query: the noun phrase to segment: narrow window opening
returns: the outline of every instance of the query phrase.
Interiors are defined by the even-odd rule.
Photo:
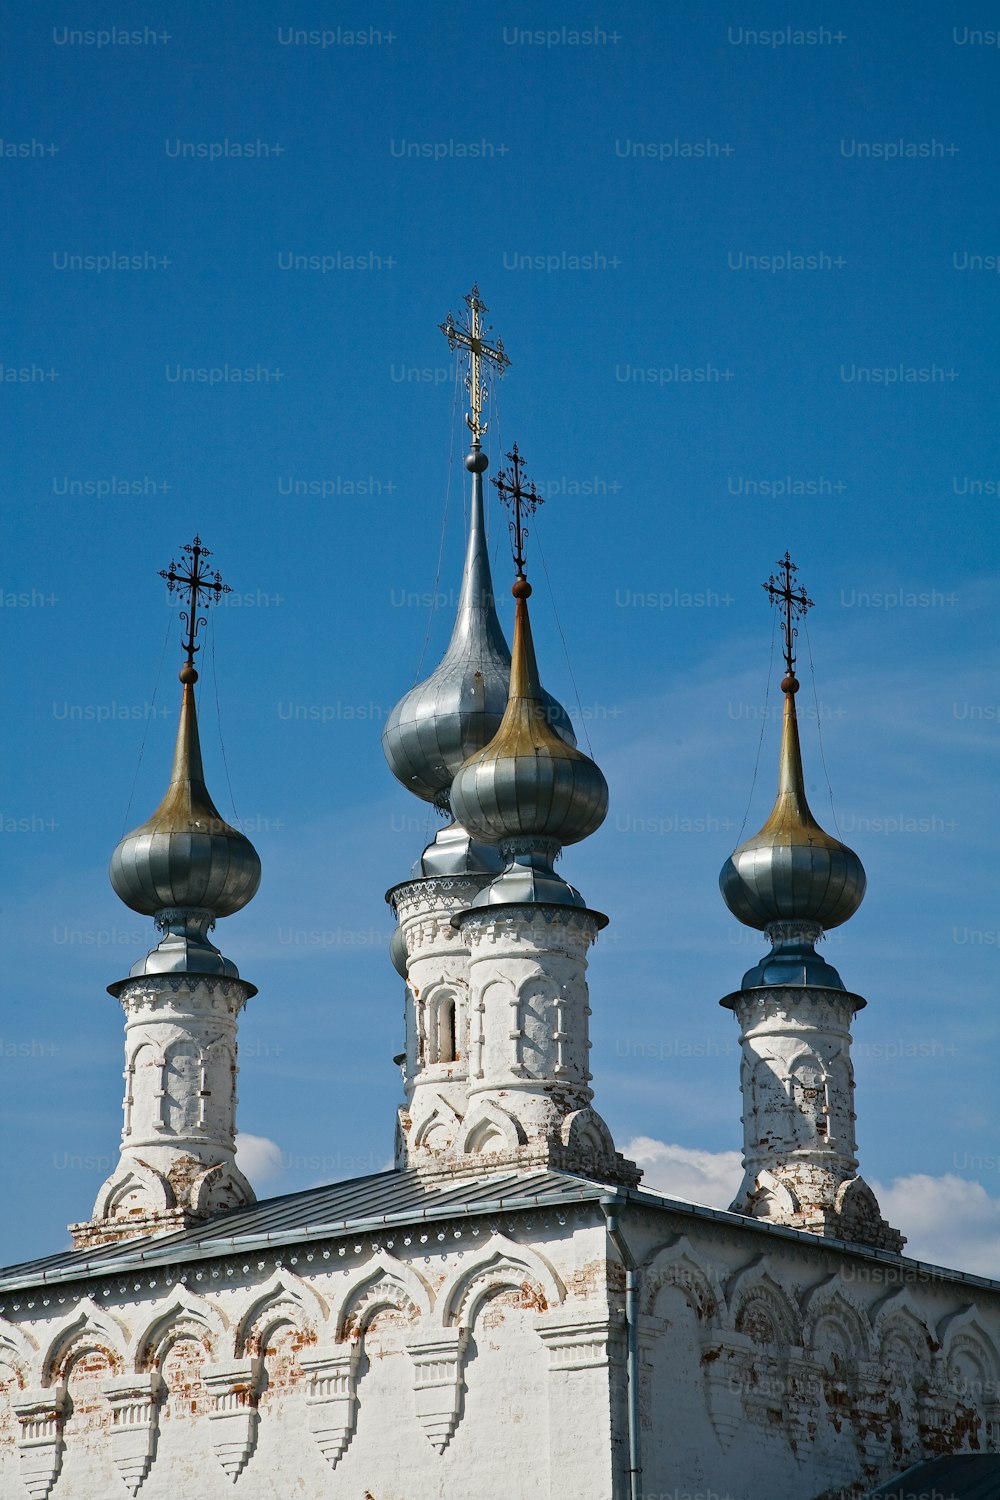
[[[439,1061],[444,1062],[451,1062],[456,1060],[456,1048],[455,1025],[456,1015],[455,1000],[444,1001],[439,1010],[438,1024],[439,1047],[438,1051]]]

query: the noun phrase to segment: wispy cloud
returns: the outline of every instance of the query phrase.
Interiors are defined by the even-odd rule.
[[[277,1143],[265,1137],[239,1132],[236,1139],[237,1166],[253,1184],[265,1181],[272,1181],[281,1176],[284,1170],[283,1152]]]

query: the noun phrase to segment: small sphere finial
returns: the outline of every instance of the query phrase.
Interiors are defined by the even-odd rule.
[[[518,576],[512,586],[511,592],[515,599],[528,599],[532,593],[532,588],[526,577]]]
[[[198,681],[199,675],[197,670],[190,662],[186,662],[181,668],[178,674],[180,682],[185,685],[193,684]]]

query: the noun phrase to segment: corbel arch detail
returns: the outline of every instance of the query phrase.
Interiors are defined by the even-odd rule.
[[[940,1346],[939,1369],[950,1392],[973,1405],[984,1415],[987,1406],[994,1407],[1000,1398],[1000,1358],[993,1338],[980,1321],[975,1308],[969,1305],[943,1318],[937,1326],[937,1336]],[[968,1371],[959,1372],[956,1367],[960,1360],[974,1367],[975,1373],[970,1380]]]
[[[144,1212],[151,1213],[166,1212],[176,1206],[176,1199],[169,1181],[139,1159],[131,1155],[122,1160],[115,1171],[104,1183],[98,1193],[93,1214],[94,1221],[114,1218],[119,1207],[135,1193],[141,1198]]]
[[[816,1350],[819,1331],[824,1322],[832,1324],[839,1332],[846,1349],[850,1350],[854,1361],[866,1361],[870,1359],[873,1345],[873,1329],[866,1309],[835,1272],[809,1291],[801,1300],[803,1319],[803,1346],[810,1351]]]
[[[384,1308],[408,1309],[414,1319],[429,1317],[433,1299],[429,1288],[420,1275],[409,1266],[387,1252],[381,1251],[359,1269],[358,1275],[341,1298],[334,1321],[337,1341],[360,1338],[375,1315]]]
[[[16,1378],[19,1389],[23,1389],[32,1383],[32,1376],[37,1366],[38,1356],[38,1347],[33,1338],[18,1326],[0,1318],[0,1367],[6,1366],[12,1371]]]
[[[121,1323],[95,1304],[89,1297],[85,1297],[57,1328],[51,1338],[41,1363],[41,1383],[45,1388],[64,1379],[67,1367],[74,1358],[90,1349],[95,1349],[108,1354],[116,1374],[125,1368],[126,1360],[127,1334]]]
[[[773,1276],[768,1256],[761,1256],[737,1273],[729,1282],[727,1293],[730,1326],[734,1331],[747,1333],[754,1342],[774,1343],[780,1351],[802,1346],[801,1319],[796,1305]],[[769,1325],[772,1337],[767,1338]]]
[[[412,1149],[435,1149],[451,1144],[461,1127],[461,1118],[438,1092],[422,1094],[419,1115],[413,1116],[412,1139]]]
[[[161,1364],[173,1344],[181,1337],[188,1337],[205,1345],[214,1359],[232,1352],[228,1321],[220,1309],[182,1285],[178,1286],[157,1304],[141,1330],[134,1338],[129,1348],[129,1368],[139,1372],[154,1369]]]
[[[666,1287],[677,1287],[683,1294],[689,1305],[706,1327],[715,1321],[724,1302],[724,1291],[718,1279],[699,1264],[686,1236],[680,1235],[670,1244],[662,1248],[651,1257],[641,1269],[641,1285],[643,1293],[642,1311],[648,1316],[653,1314],[660,1291]]]
[[[474,1155],[504,1154],[515,1151],[527,1142],[527,1136],[523,1129],[511,1115],[491,1101],[484,1101],[473,1106],[465,1120],[460,1140],[460,1149],[463,1154]]]
[[[500,1234],[494,1234],[469,1264],[456,1270],[441,1291],[437,1303],[437,1321],[442,1328],[471,1325],[482,1301],[497,1292],[509,1288],[525,1290],[539,1311],[545,1311],[564,1302],[565,1289],[549,1262],[533,1249],[515,1242]]]
[[[880,1355],[894,1338],[902,1341],[913,1355],[914,1365],[926,1375],[929,1371],[931,1363],[931,1349],[933,1341],[930,1331],[908,1288],[903,1287],[885,1296],[879,1303],[874,1320],[874,1327],[876,1346]]]
[[[237,1358],[263,1353],[270,1336],[279,1325],[290,1324],[304,1334],[316,1338],[325,1324],[328,1312],[325,1302],[307,1283],[285,1270],[277,1271],[257,1292],[235,1327],[234,1350]]]

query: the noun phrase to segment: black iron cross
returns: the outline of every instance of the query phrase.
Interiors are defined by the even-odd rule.
[[[194,654],[201,648],[195,643],[199,627],[207,622],[198,612],[210,603],[216,603],[222,594],[232,591],[229,585],[224,584],[218,571],[213,573],[203,566],[203,560],[213,554],[202,544],[200,536],[196,535],[192,544],[183,545],[182,552],[188,556],[189,561],[182,560],[180,566],[172,560],[169,570],[160,570],[159,575],[167,581],[170,594],[176,590],[187,595],[186,608],[180,612],[180,619],[185,623],[185,634],[182,641],[188,664],[192,666]]]
[[[794,678],[794,641],[798,633],[793,622],[802,617],[813,604],[803,588],[794,589],[791,576],[798,571],[787,550],[783,558],[779,560],[779,578],[777,582],[773,573],[762,586],[769,595],[772,605],[781,600],[784,610],[784,618],[782,625],[784,640],[784,652],[787,675]]]
[[[523,523],[524,513],[533,514],[543,499],[536,491],[533,482],[525,484],[521,472],[523,460],[515,443],[511,452],[506,455],[512,467],[501,471],[492,480],[504,504],[513,508],[513,519],[508,523],[513,539],[513,556],[518,578],[524,578],[524,542],[529,534]]]

